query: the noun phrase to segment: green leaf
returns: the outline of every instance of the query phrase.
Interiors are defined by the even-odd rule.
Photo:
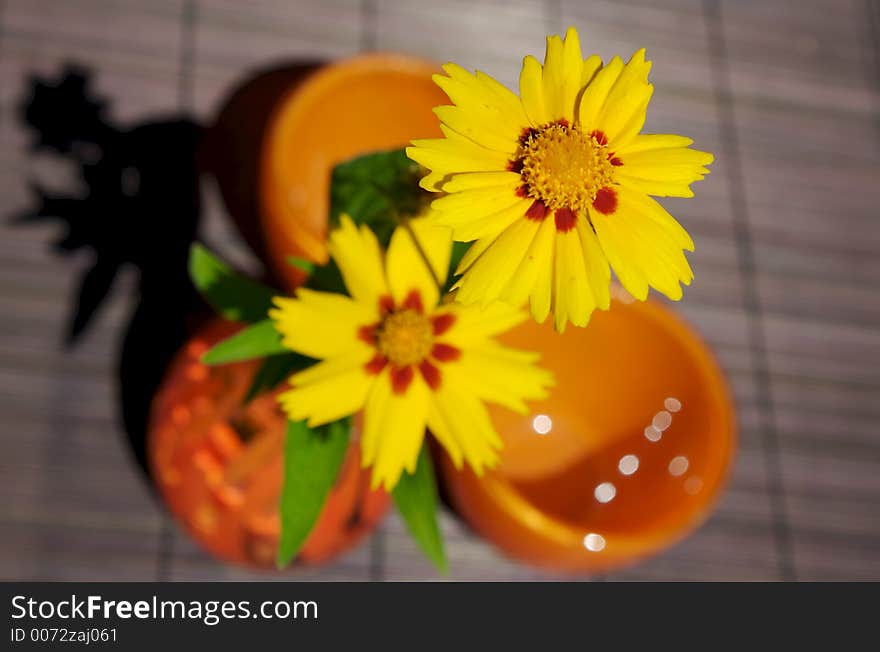
[[[316,266],[307,280],[305,286],[316,291],[338,293],[346,293],[346,287],[340,271],[335,262],[331,259],[328,263],[322,266]]]
[[[269,318],[254,324],[218,343],[203,355],[202,360],[205,364],[212,365],[223,364],[285,353],[290,351],[282,345],[280,335]]]
[[[235,272],[202,245],[196,243],[190,248],[189,269],[190,277],[196,287],[212,307],[223,317],[235,321],[256,322],[266,319],[268,310],[272,307],[272,298],[278,293],[269,288]]]
[[[455,282],[455,271],[460,263],[465,254],[473,243],[469,242],[454,242],[453,245],[451,254],[450,265],[444,288],[443,294],[448,293],[451,289]]]
[[[340,164],[333,171],[331,181],[330,216],[332,223],[337,223],[341,213],[348,213],[356,223],[369,225],[383,245],[387,245],[394,228],[401,216],[412,216],[421,212],[429,199],[428,194],[418,184],[422,169],[405,155],[405,150],[397,150],[371,153]]]
[[[285,261],[295,268],[299,269],[307,274],[311,274],[315,267],[315,265],[312,261],[296,256],[288,256]]]
[[[284,480],[280,502],[281,534],[277,557],[277,565],[282,568],[293,560],[316,523],[328,495],[335,482],[347,450],[350,428],[348,418],[314,429],[310,428],[303,422],[288,422],[287,436],[285,449]]]
[[[444,549],[444,545],[437,519],[437,492],[435,476],[430,456],[425,445],[421,450],[415,473],[411,475],[404,472],[392,493],[397,508],[406,523],[410,533],[424,553],[441,573],[445,573],[448,567]]]
[[[256,372],[243,402],[248,403],[265,390],[272,390],[293,373],[314,363],[314,359],[295,353],[284,354],[267,357]]]

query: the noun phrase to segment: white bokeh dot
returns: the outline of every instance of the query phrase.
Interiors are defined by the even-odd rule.
[[[539,414],[534,417],[532,424],[532,426],[535,432],[540,435],[547,435],[552,429],[552,420],[547,414]]]
[[[672,421],[672,415],[668,411],[664,410],[655,414],[652,421],[653,427],[662,432],[670,426]]]
[[[664,406],[666,410],[672,413],[678,412],[682,406],[681,402],[677,399],[673,397],[667,397],[664,402]]]
[[[639,458],[633,454],[627,454],[620,458],[618,465],[619,472],[624,475],[627,476],[631,475],[637,471],[639,467]]]
[[[596,486],[594,490],[594,495],[596,500],[601,503],[609,503],[616,495],[616,488],[614,484],[610,482],[603,482]]]
[[[649,441],[654,442],[659,441],[662,437],[662,432],[656,429],[653,425],[650,425],[644,429],[644,435]]]
[[[684,456],[677,456],[671,459],[668,466],[669,473],[673,476],[681,476],[687,471],[689,464],[688,459]]]
[[[598,552],[604,549],[606,544],[604,537],[596,533],[589,533],[584,537],[583,544],[586,549],[592,552]]]

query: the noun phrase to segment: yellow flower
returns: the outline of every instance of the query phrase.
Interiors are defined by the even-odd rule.
[[[526,313],[499,302],[486,308],[441,302],[437,279],[445,279],[453,244],[448,229],[418,218],[393,233],[385,260],[376,238],[366,226],[357,227],[344,215],[340,227],[330,234],[330,253],[338,266],[351,296],[298,289],[295,298],[276,298],[270,314],[287,348],[322,361],[290,377],[292,387],[279,398],[289,418],[317,426],[363,410],[362,465],[373,465],[372,485],[393,489],[403,469],[414,472],[426,425],[460,468],[463,459],[478,473],[495,463],[501,443],[482,401],[488,401],[525,412],[524,400],[543,398],[552,379],[549,373],[534,365],[538,354],[506,348],[491,338],[526,319]]]
[[[640,135],[653,87],[646,79],[651,66],[640,49],[625,65],[617,56],[604,67],[598,55],[583,59],[576,29],[570,27],[564,40],[557,36],[548,37],[544,65],[527,55],[521,71],[519,97],[482,72],[471,73],[452,63],[443,67],[448,76],[435,75],[435,80],[455,105],[435,108],[446,138],[413,141],[407,155],[431,171],[422,180],[423,188],[447,194],[432,203],[437,222],[452,227],[456,241],[475,241],[458,268],[457,301],[483,304],[499,299],[519,306],[529,300],[533,318],[542,323],[552,310],[557,330],[563,330],[568,320],[583,327],[594,308],[609,308],[610,264],[622,284],[634,297],[645,301],[649,286],[678,301],[682,294],[680,283],[689,284],[693,276],[682,249],[693,251],[693,242],[685,230],[650,196],[694,196],[688,185],[707,174],[713,155],[688,148],[693,140],[677,135]]]

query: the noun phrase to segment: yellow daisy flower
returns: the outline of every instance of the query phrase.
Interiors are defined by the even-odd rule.
[[[653,89],[647,78],[651,66],[641,49],[625,64],[617,56],[604,66],[597,55],[583,60],[577,31],[570,27],[564,40],[557,36],[549,37],[543,66],[532,56],[525,57],[520,77],[520,97],[482,72],[471,73],[452,63],[443,67],[448,76],[435,75],[435,80],[455,105],[435,108],[446,138],[414,141],[406,154],[431,172],[421,180],[425,189],[447,194],[432,203],[437,222],[452,227],[456,241],[474,242],[458,268],[457,301],[483,304],[500,299],[518,306],[529,300],[533,318],[542,323],[552,310],[556,329],[562,331],[567,321],[583,327],[594,308],[609,308],[610,264],[622,284],[635,298],[646,300],[649,285],[676,301],[683,295],[679,283],[689,284],[693,276],[682,249],[693,251],[693,242],[685,230],[650,196],[694,196],[688,185],[704,176],[714,156],[688,147],[693,140],[678,135],[640,135]]]
[[[453,243],[448,229],[418,218],[393,233],[385,260],[376,237],[366,226],[357,227],[344,215],[340,227],[331,233],[329,251],[338,266],[351,296],[298,289],[295,298],[275,298],[276,308],[269,312],[287,348],[322,361],[290,377],[292,388],[279,397],[291,420],[307,419],[310,427],[332,422],[363,409],[362,465],[373,465],[372,485],[394,488],[404,468],[413,473],[427,426],[459,467],[464,460],[478,473],[495,463],[501,443],[482,401],[490,401],[524,413],[526,400],[543,398],[552,380],[550,373],[535,366],[538,354],[504,347],[491,338],[528,318],[525,313],[501,302],[485,308],[441,302],[438,279],[445,279]]]

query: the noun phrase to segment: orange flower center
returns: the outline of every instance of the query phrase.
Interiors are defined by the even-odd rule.
[[[618,162],[608,150],[607,137],[601,132],[597,131],[587,134],[578,127],[570,125],[565,121],[559,121],[528,132],[523,138],[521,154],[518,162],[528,195],[544,204],[548,210],[567,209],[576,212],[585,211],[595,200],[600,190],[613,183],[613,168]]]
[[[381,354],[397,368],[419,363],[429,355],[433,346],[434,332],[431,318],[413,309],[405,309],[399,311],[391,312],[386,315],[378,327],[375,334],[376,347]]]

